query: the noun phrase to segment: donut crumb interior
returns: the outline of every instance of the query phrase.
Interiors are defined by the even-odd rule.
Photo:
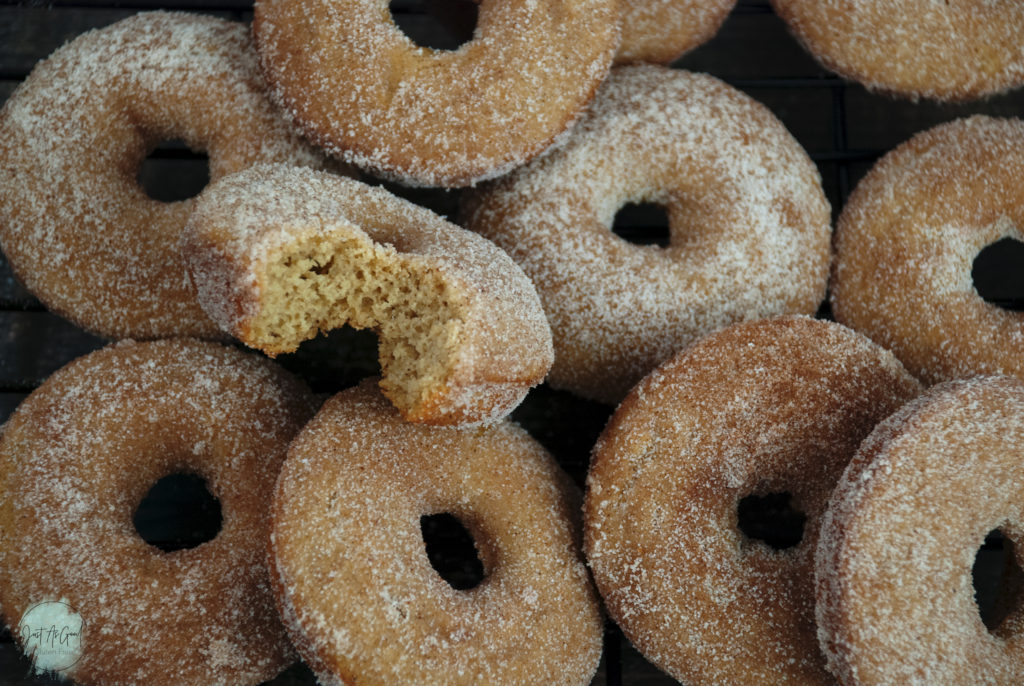
[[[378,332],[380,361],[387,395],[402,409],[416,404],[431,389],[443,382],[454,359],[459,322],[450,298],[449,287],[435,270],[399,255],[391,246],[378,245],[365,237],[336,231],[327,236],[322,232],[292,241],[270,256],[265,266],[258,313],[250,325],[252,343],[268,351],[292,351],[303,341],[347,324],[357,329],[370,328]]]

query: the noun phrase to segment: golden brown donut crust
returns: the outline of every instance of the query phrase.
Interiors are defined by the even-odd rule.
[[[1012,686],[1024,682],[1024,611],[1018,603],[991,633],[982,622],[976,602],[971,569],[987,534],[998,527],[1012,543],[1018,566],[1024,561],[1024,383],[1011,377],[979,377],[939,384],[879,425],[863,444],[833,492],[816,556],[817,619],[821,644],[833,672],[844,685],[878,686],[898,683],[919,686],[938,684]]]
[[[704,338],[652,372],[623,401],[594,447],[584,507],[584,549],[608,611],[636,647],[651,661],[685,684],[831,684],[817,646],[813,617],[813,559],[819,524],[831,491],[860,442],[878,422],[919,391],[919,386],[891,354],[843,326],[802,317],[783,318],[735,325]],[[798,545],[780,551],[745,537],[738,527],[737,502],[746,495],[790,492],[793,506],[806,515],[802,538]]]
[[[298,651],[324,684],[444,683],[449,684],[589,684],[601,654],[602,617],[579,551],[579,493],[545,450],[516,425],[506,422],[472,430],[406,424],[369,381],[332,398],[293,442],[274,499],[271,570],[281,614]],[[470,590],[454,590],[434,571],[428,560],[420,527],[421,516],[445,512],[455,515],[472,535],[485,571],[483,582]]]
[[[710,39],[719,30],[737,0],[623,0],[622,5],[622,37],[620,46],[615,58],[616,65],[643,62],[667,64]]]
[[[271,599],[265,559],[270,526],[270,498],[288,443],[314,409],[311,396],[300,382],[264,359],[215,344],[177,339],[147,343],[121,342],[81,358],[58,371],[20,405],[6,425],[0,445],[0,601],[7,626],[16,629],[25,610],[36,602],[65,599],[84,621],[81,659],[62,675],[80,684],[256,684],[271,678],[295,659]],[[162,477],[184,471],[199,474],[222,507],[222,528],[215,538],[196,547],[167,553],[145,543],[132,524],[133,513],[151,486]]]
[[[182,250],[203,306],[215,321],[246,344],[273,354],[294,350],[301,341],[344,324],[373,329],[380,334],[381,387],[407,420],[437,424],[464,424],[492,421],[508,414],[547,373],[553,359],[551,333],[534,286],[518,266],[494,244],[382,189],[323,172],[282,165],[261,165],[224,179],[205,190],[183,234]]]
[[[928,383],[980,374],[1008,374],[1024,379],[1024,312],[1007,311],[983,300],[974,286],[971,274],[974,260],[983,248],[1006,237],[1024,240],[1024,189],[1019,181],[1024,171],[1024,121],[977,116],[944,124],[919,134],[882,158],[854,190],[837,223],[831,293],[833,316],[894,352],[909,371]]]
[[[777,0],[771,0],[773,7],[804,46],[828,68],[873,90],[914,99],[925,98],[943,101],[967,101],[1024,85],[1024,5],[1014,0]]]
[[[574,123],[606,75],[619,40],[619,10],[615,0],[481,0],[475,37],[453,52],[417,47],[392,21],[385,0],[261,0],[255,4],[254,32],[265,75],[276,96],[310,138],[332,153],[371,172],[414,185],[464,186],[503,174],[545,150]]]
[[[730,323],[784,314],[813,314],[824,298],[830,259],[830,213],[817,169],[802,148],[767,108],[713,77],[654,66],[617,67],[564,147],[471,194],[464,202],[462,223],[505,249],[535,283],[554,335],[555,359],[548,383],[592,399],[615,404],[651,369],[700,336]],[[617,211],[628,202],[651,202],[666,208],[671,240],[667,248],[633,245],[610,231]]]
[[[92,332],[111,338],[154,338],[177,335],[223,336],[198,305],[178,252],[178,237],[195,200],[165,203],[149,198],[136,181],[139,165],[160,140],[182,139],[193,150],[208,152],[212,181],[260,161],[319,166],[324,159],[303,142],[268,99],[246,26],[211,17],[152,11],[82,35],[39,64],[0,110],[0,243],[17,276],[46,306]]]

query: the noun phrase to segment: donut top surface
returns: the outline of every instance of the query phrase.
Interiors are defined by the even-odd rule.
[[[83,34],[37,65],[0,110],[0,244],[21,281],[49,307],[83,327],[104,336],[146,338],[176,335],[221,336],[198,305],[178,254],[177,237],[195,201],[165,203],[149,198],[136,180],[139,166],[157,142],[181,138],[191,149],[208,153],[211,180],[261,160],[320,166],[324,158],[307,146],[267,98],[247,26],[210,17],[166,12],[136,14],[111,26]]]
[[[1017,87],[1024,83],[1024,4],[1016,0],[771,0],[775,10],[788,24],[793,32],[826,67],[863,84],[870,89],[914,99],[926,98],[944,101],[966,101]]]
[[[277,97],[309,137],[335,155],[377,174],[415,185],[463,186],[503,174],[544,150],[572,125],[606,75],[619,40],[618,5],[612,0],[482,0],[474,38],[452,52],[418,47],[391,21],[387,0],[260,0],[255,4],[254,31],[264,71]]]
[[[296,647],[324,683],[565,684],[589,684],[599,660],[602,628],[600,609],[579,551],[579,492],[546,451],[519,427],[507,421],[470,430],[405,423],[369,380],[330,399],[293,442],[275,494],[272,563],[279,605]],[[477,587],[455,590],[430,566],[420,525],[421,516],[447,512],[456,517],[471,534],[485,575]]]
[[[548,379],[554,386],[613,404],[655,366],[703,334],[733,322],[783,314],[813,314],[825,296],[830,256],[830,212],[816,167],[778,119],[767,108],[712,76],[646,65],[615,68],[566,144],[507,176],[472,192],[463,204],[464,225],[497,242],[535,282],[555,337],[555,362]],[[667,209],[670,236],[667,248],[631,244],[611,231],[617,212],[629,202],[651,202]]]
[[[1002,373],[1024,378],[1024,312],[1003,309],[982,299],[971,276],[975,258],[987,246],[1005,238],[1024,239],[1024,190],[1019,181],[1024,171],[1024,121],[976,116],[943,124],[916,135],[883,157],[854,189],[837,223],[831,291],[832,311],[837,320],[865,334],[897,355],[912,373],[928,383],[980,374]]]
[[[982,376],[938,384],[885,420],[865,440],[833,493],[816,557],[817,612],[821,643],[832,670],[843,684],[1020,684],[1024,678],[1024,617],[1018,597],[1006,596],[1005,617],[991,631],[981,622],[971,569],[987,535],[996,528],[1004,532],[1019,567],[1024,523],[1024,383],[1012,377]]]
[[[585,551],[610,613],[646,657],[686,684],[830,684],[817,646],[813,621],[813,558],[821,518],[833,487],[861,441],[881,419],[921,390],[892,354],[843,326],[804,317],[785,317],[733,325],[705,337],[660,366],[636,386],[616,410],[594,448],[585,501]],[[806,516],[802,537],[796,546],[778,550],[744,536],[738,525],[738,502],[749,494],[790,493],[794,507]]]
[[[79,683],[255,684],[271,678],[294,659],[273,607],[265,563],[270,497],[288,442],[314,410],[313,399],[303,384],[266,359],[214,344],[185,339],[172,339],[146,343],[123,341],[76,360],[54,374],[19,406],[6,425],[0,445],[0,602],[6,624],[16,627],[30,605],[64,599],[83,620],[82,658],[65,674]],[[221,505],[222,527],[214,539],[185,550],[165,552],[146,543],[134,529],[133,513],[152,485],[167,475],[182,472],[198,474]]]

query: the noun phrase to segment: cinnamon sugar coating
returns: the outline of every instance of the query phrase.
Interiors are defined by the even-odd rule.
[[[534,287],[513,261],[494,244],[382,189],[322,172],[283,165],[261,165],[224,179],[203,192],[182,237],[182,250],[203,307],[221,327],[249,345],[272,355],[293,350],[304,340],[346,324],[379,332],[383,391],[408,420],[437,424],[464,424],[495,420],[509,413],[545,375],[552,362],[551,334]]]
[[[944,124],[919,134],[884,156],[854,190],[837,223],[831,297],[834,317],[894,352],[911,372],[928,383],[980,374],[1008,374],[1024,379],[1024,312],[1009,311],[984,301],[973,285],[972,268],[976,256],[987,246],[1007,237],[1024,241],[1024,189],[1018,181],[1024,172],[1024,121],[976,116]]]
[[[925,684],[984,684],[1008,686],[1024,683],[1024,612],[1019,602],[1008,609],[1008,615],[990,632],[982,622],[975,599],[971,568],[987,534],[997,528],[1012,542],[1018,566],[1024,546],[1024,383],[1012,377],[977,377],[939,384],[879,425],[863,444],[833,492],[816,555],[817,618],[820,644],[842,685]]]
[[[916,100],[920,98],[954,102],[972,100],[1021,86],[1024,81],[1024,5],[1013,0],[772,0],[772,6],[800,41],[825,67],[862,84],[869,89]]]
[[[621,44],[615,58],[615,64],[646,62],[667,64],[708,40],[716,33],[729,14],[737,0],[631,0],[623,3],[622,32]]]
[[[623,401],[594,447],[584,507],[584,549],[608,611],[636,647],[652,662],[685,684],[831,684],[817,646],[814,623],[813,558],[819,526],[830,492],[861,441],[881,419],[919,392],[919,386],[891,354],[843,326],[802,317],[787,317],[731,326],[700,340],[652,372]],[[793,507],[806,515],[801,541],[793,547],[777,550],[744,535],[738,527],[738,503],[744,496],[789,492]]]
[[[271,572],[281,613],[295,646],[323,684],[589,684],[601,654],[602,616],[579,550],[579,492],[544,449],[516,425],[505,422],[474,430],[406,424],[369,381],[332,397],[293,442],[274,499]],[[420,528],[420,517],[445,512],[454,515],[472,535],[485,572],[481,583],[468,591],[451,588],[431,567]]]
[[[593,104],[564,147],[469,195],[463,209],[463,225],[495,241],[514,258],[536,285],[554,336],[556,358],[549,377],[550,385],[613,404],[654,367],[703,334],[730,323],[782,314],[812,314],[824,298],[830,254],[830,214],[816,167],[771,111],[713,77],[652,66],[615,68]],[[630,201],[661,204],[667,210],[671,242],[667,248],[633,245],[610,231],[617,211]]]
[[[330,152],[373,173],[410,184],[456,187],[499,176],[544,151],[572,126],[606,75],[619,41],[619,10],[615,0],[482,0],[473,39],[451,52],[417,46],[392,22],[387,0],[261,0],[255,3],[254,32],[264,72],[278,99],[310,138]]]
[[[83,619],[81,658],[60,675],[82,684],[258,684],[273,677],[295,659],[273,604],[265,561],[270,525],[270,499],[289,441],[313,412],[313,398],[302,384],[267,360],[215,344],[181,338],[147,343],[120,342],[79,359],[55,373],[15,410],[0,439],[0,602],[5,622],[14,636],[25,611],[38,602],[63,600]],[[168,553],[147,544],[134,529],[133,513],[152,485],[164,476],[182,472],[199,474],[221,506],[222,528],[215,538],[196,547]]]
[[[155,145],[164,140],[181,139],[192,149],[208,153],[212,181],[260,161],[320,166],[324,159],[304,142],[269,101],[246,26],[210,17],[151,11],[80,36],[37,65],[0,111],[0,244],[18,277],[46,306],[91,331],[107,337],[155,338],[176,335],[221,336],[199,307],[178,253],[177,240],[194,200],[166,203],[149,198],[135,179],[140,165]]]

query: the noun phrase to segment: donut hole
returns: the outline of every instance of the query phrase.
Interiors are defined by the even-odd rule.
[[[455,51],[473,38],[478,18],[478,4],[470,0],[392,0],[389,5],[391,16],[396,26],[416,45],[425,48],[444,51]]]
[[[205,480],[194,473],[174,473],[158,480],[141,500],[133,516],[133,524],[137,533],[148,544],[166,552],[193,548],[215,538],[221,530],[222,518],[220,502],[210,491]]]
[[[155,146],[146,158],[141,162],[137,176],[137,182],[149,198],[160,202],[169,203],[185,200],[196,196],[209,184],[210,177],[208,156],[204,153],[192,151],[182,140],[176,139],[162,142]]]
[[[1014,543],[996,528],[988,534],[976,554],[972,570],[972,576],[975,598],[981,620],[989,631],[995,631],[1008,616],[1019,608],[1024,584],[1024,574],[1016,558]]]
[[[737,507],[738,528],[748,541],[756,542],[766,545],[774,550],[783,550],[797,546],[803,538],[806,515],[794,508],[791,502],[791,494],[786,492],[774,492],[765,494],[751,494],[739,500]]]
[[[627,242],[638,245],[649,245],[665,248],[670,245],[670,229],[667,209],[659,204],[651,203],[628,203],[619,209],[614,218],[611,229],[613,233]]]
[[[1013,238],[1005,238],[987,246],[978,253],[972,265],[972,278],[974,286],[978,293],[985,301],[1002,309],[1017,311],[1024,311],[1024,242]]]
[[[421,516],[420,525],[428,559],[431,565],[441,578],[456,590],[466,590],[474,588],[481,583],[484,577],[484,567],[479,557],[473,537],[457,517],[448,513]]]

